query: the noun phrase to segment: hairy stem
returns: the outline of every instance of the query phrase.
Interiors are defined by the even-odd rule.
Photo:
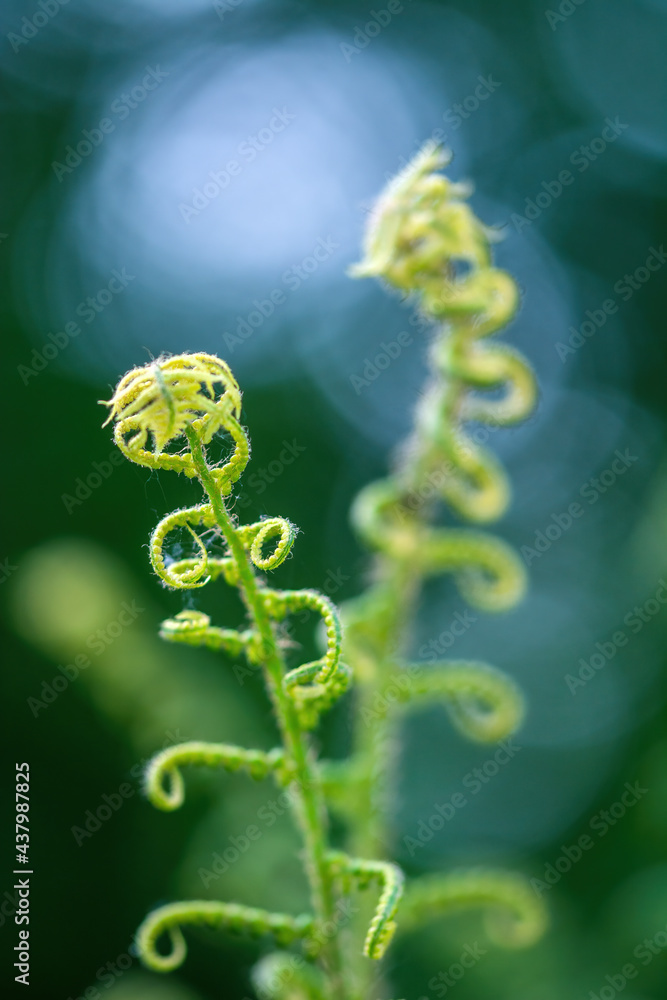
[[[511,277],[493,267],[488,234],[463,202],[466,191],[435,172],[446,160],[432,143],[427,145],[410,166],[389,185],[379,201],[368,228],[365,260],[352,271],[357,276],[379,276],[405,293],[412,293],[424,317],[440,324],[431,344],[430,358],[432,374],[417,410],[413,434],[388,480],[364,490],[352,513],[358,530],[377,552],[374,587],[354,603],[347,625],[348,656],[356,675],[359,700],[353,735],[355,774],[371,808],[371,820],[362,826],[352,820],[350,835],[362,857],[391,855],[391,826],[385,805],[388,774],[392,769],[399,716],[388,709],[390,683],[405,662],[423,581],[430,576],[452,571],[463,596],[472,604],[489,611],[505,610],[517,602],[525,585],[523,569],[505,545],[487,534],[432,526],[437,504],[443,502],[458,519],[479,524],[496,521],[504,512],[511,498],[507,478],[497,459],[464,433],[468,421],[491,425],[491,430],[517,422],[530,412],[536,395],[533,376],[521,355],[506,345],[488,346],[484,340],[510,322],[518,303],[518,291]],[[481,726],[475,731],[474,720],[466,731],[475,738],[499,728]],[[365,996],[370,985],[370,969],[360,964]],[[502,389],[501,398],[483,394]]]
[[[324,942],[321,957],[329,975],[331,996],[343,1000],[345,993],[342,958],[337,934],[326,933],[326,929],[335,927],[335,898],[332,878],[327,858],[328,846],[327,817],[320,781],[306,736],[301,729],[293,702],[282,687],[286,669],[282,654],[277,644],[270,616],[263,598],[261,585],[256,577],[248,555],[209,468],[199,438],[191,427],[186,432],[198,478],[210,501],[216,520],[238,568],[240,591],[261,639],[262,658],[267,687],[274,708],[286,755],[286,765],[296,790],[294,813],[304,841],[305,865],[310,887],[312,905],[320,930],[318,938]]]

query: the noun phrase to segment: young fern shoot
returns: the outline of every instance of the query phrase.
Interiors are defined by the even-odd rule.
[[[388,863],[355,861],[329,849],[326,810],[317,759],[307,736],[320,716],[346,690],[352,674],[340,659],[341,633],[337,610],[328,598],[314,590],[286,591],[269,588],[259,573],[279,567],[290,551],[297,531],[285,518],[269,518],[250,525],[239,525],[225,503],[249,459],[249,440],[240,422],[241,390],[225,361],[202,353],[163,358],[125,375],[108,404],[116,443],[129,460],[149,468],[173,470],[198,480],[206,496],[206,502],[168,514],[154,530],[150,544],[151,565],[164,584],[173,589],[197,589],[218,578],[237,588],[246,607],[249,625],[242,631],[217,627],[201,612],[185,611],[162,624],[162,638],[226,652],[261,666],[283,745],[267,753],[223,744],[188,742],[158,753],[147,769],[146,790],[151,803],[164,811],[179,808],[184,798],[183,766],[196,765],[246,771],[254,780],[270,777],[292,792],[293,813],[303,838],[305,866],[311,893],[312,913],[296,917],[224,902],[197,900],[165,905],[148,915],[137,935],[142,961],[153,970],[168,971],[180,966],[186,955],[182,926],[197,923],[271,936],[282,946],[300,941],[307,956],[318,962],[325,975],[320,993],[334,998],[347,996],[337,929],[337,906],[341,884],[352,879],[374,879],[380,886],[380,901],[367,935],[366,951],[375,958],[381,955],[393,929],[393,917],[402,886],[400,869]],[[322,658],[288,671],[275,626],[305,608],[322,616],[327,646]],[[189,532],[199,554],[169,563],[164,551],[169,534],[179,528]],[[206,449],[218,432],[225,432],[233,442],[232,455],[223,463],[211,464]],[[225,555],[212,557],[203,538],[213,532],[223,541]],[[165,933],[172,941],[166,955],[156,945]]]
[[[122,377],[108,405],[116,444],[131,462],[198,480],[204,501],[165,516],[149,541],[152,566],[166,588],[197,589],[220,579],[239,591],[248,619],[243,630],[220,627],[199,611],[184,611],[163,623],[160,635],[167,641],[205,647],[261,668],[279,730],[281,745],[267,752],[219,743],[188,742],[160,752],[145,773],[147,798],[160,810],[177,810],[185,796],[183,769],[192,765],[246,772],[252,780],[272,780],[288,790],[310,890],[309,914],[276,913],[220,900],[191,900],[160,906],[144,920],[136,939],[145,966],[163,972],[177,968],[187,956],[183,927],[199,924],[272,937],[281,948],[299,948],[305,960],[296,965],[283,950],[266,956],[257,967],[254,981],[261,996],[290,1000],[368,1000],[374,962],[381,958],[397,928],[406,932],[440,912],[474,906],[488,910],[490,933],[503,944],[523,945],[537,939],[545,923],[541,903],[517,875],[483,870],[417,879],[405,892],[403,871],[384,855],[389,837],[382,808],[389,753],[402,712],[426,703],[441,702],[464,735],[482,742],[498,741],[516,730],[524,710],[521,695],[509,678],[483,663],[410,664],[405,653],[422,583],[426,578],[449,571],[470,604],[494,612],[514,606],[526,585],[521,564],[509,546],[485,532],[432,527],[430,506],[413,504],[422,484],[439,478],[440,494],[460,518],[481,524],[501,516],[510,494],[501,465],[466,436],[464,424],[472,420],[502,426],[522,419],[533,406],[536,385],[524,359],[506,346],[485,347],[479,342],[508,323],[519,300],[513,279],[490,265],[489,234],[462,201],[467,191],[437,173],[445,158],[429,144],[383,194],[369,227],[365,260],[355,273],[376,275],[415,296],[423,313],[442,324],[431,349],[434,376],[418,412],[414,436],[390,477],[363,490],[352,516],[362,537],[378,554],[374,585],[343,609],[346,628],[343,663],[341,619],[331,600],[314,590],[277,590],[263,576],[280,565],[292,549],[297,529],[281,516],[241,526],[228,501],[250,458],[249,439],[240,422],[241,392],[226,362],[204,352],[161,358]],[[343,762],[319,761],[309,733],[348,687],[353,675],[357,692],[353,754]],[[280,623],[305,608],[321,617],[326,646],[320,659],[289,669],[280,638]],[[345,894],[374,886],[364,927],[341,930],[341,904]],[[339,810],[346,821],[350,853],[330,846],[327,807]],[[177,530],[191,539],[194,554],[171,560],[168,541]],[[220,436],[232,442],[228,458],[214,462],[212,442]],[[469,390],[506,388],[501,400],[485,400]]]
[[[351,271],[355,277],[375,276],[402,291],[436,327],[430,349],[431,376],[417,411],[413,435],[402,448],[390,477],[365,487],[352,508],[353,523],[362,539],[377,553],[373,585],[343,608],[344,655],[355,676],[354,753],[333,775],[336,806],[346,818],[354,850],[364,856],[382,856],[393,839],[386,812],[397,732],[405,713],[440,702],[461,734],[479,742],[497,742],[511,735],[521,723],[525,706],[520,691],[508,677],[485,663],[462,661],[410,663],[408,646],[422,586],[426,579],[450,572],[466,602],[489,613],[513,608],[525,593],[526,575],[518,556],[505,542],[482,530],[431,525],[441,501],[461,520],[482,526],[503,516],[511,497],[507,477],[494,455],[474,442],[465,429],[469,421],[501,428],[521,421],[533,410],[537,393],[534,375],[524,358],[510,346],[485,343],[512,319],[519,302],[518,288],[509,274],[493,266],[490,242],[495,235],[481,224],[465,202],[470,187],[451,182],[439,172],[449,158],[435,143],[428,143],[379,198],[367,228],[364,260]],[[405,933],[453,908],[482,907],[487,911],[489,935],[503,945],[523,946],[537,940],[546,925],[544,907],[521,876],[492,869],[427,876],[408,883],[399,912],[398,932]],[[368,990],[371,973],[361,962],[357,972]],[[490,398],[483,390],[501,390]]]

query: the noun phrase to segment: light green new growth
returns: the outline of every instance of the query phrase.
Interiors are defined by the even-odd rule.
[[[521,723],[524,707],[521,693],[508,677],[486,664],[468,662],[410,663],[409,646],[423,581],[450,572],[463,596],[472,606],[495,613],[514,607],[526,591],[524,566],[508,544],[480,529],[432,526],[441,500],[459,519],[481,525],[498,519],[508,507],[510,491],[506,475],[496,458],[465,433],[469,421],[500,427],[519,422],[531,412],[536,398],[535,378],[522,355],[507,346],[486,341],[512,319],[518,304],[518,290],[510,275],[492,266],[490,243],[495,235],[478,221],[465,201],[471,189],[451,182],[438,172],[448,157],[430,142],[386,189],[376,205],[367,230],[364,260],[351,271],[357,277],[374,276],[401,290],[435,326],[430,355],[432,374],[416,413],[413,435],[402,449],[391,476],[364,488],[353,506],[353,522],[362,539],[377,553],[373,586],[342,609],[345,628],[344,657],[354,672],[356,700],[352,756],[328,773],[330,800],[348,823],[354,852],[364,857],[382,857],[394,838],[387,814],[391,796],[396,745],[405,713],[440,702],[461,734],[480,742],[496,742],[512,734]],[[545,909],[522,877],[504,872],[484,870],[428,876],[408,883],[398,914],[398,933],[406,933],[452,909],[485,908],[490,935],[501,944],[520,946],[536,941],[546,925]],[[356,971],[361,996],[367,996],[372,982],[368,968],[358,961]]]
[[[161,810],[178,809],[186,796],[182,769],[193,765],[245,772],[256,781],[270,778],[289,790],[312,901],[309,914],[272,913],[230,902],[197,900],[163,905],[148,916],[136,936],[142,961],[157,972],[175,969],[187,956],[182,926],[205,925],[272,937],[281,947],[301,947],[305,962],[287,967],[284,953],[264,957],[253,975],[261,995],[307,1000],[369,998],[373,961],[381,958],[396,930],[406,932],[441,913],[473,906],[488,910],[489,932],[500,944],[525,945],[539,937],[545,922],[542,905],[519,876],[486,870],[422,878],[404,889],[404,873],[384,854],[390,837],[383,810],[396,730],[405,712],[433,702],[443,704],[457,728],[471,739],[490,743],[510,735],[520,723],[524,705],[518,689],[502,673],[482,663],[409,664],[404,654],[423,579],[451,572],[466,600],[494,612],[514,606],[526,588],[522,566],[509,546],[483,532],[430,526],[433,505],[420,502],[421,487],[438,479],[440,495],[461,518],[480,523],[500,517],[509,500],[505,473],[490,453],[473,444],[463,428],[470,419],[502,426],[523,418],[534,404],[534,377],[520,355],[506,347],[479,343],[511,320],[518,298],[513,279],[491,266],[489,235],[462,200],[467,191],[435,172],[445,161],[441,153],[429,144],[381,197],[367,233],[366,258],[354,273],[381,277],[414,297],[422,312],[442,324],[432,346],[433,379],[418,411],[414,435],[391,477],[366,488],[356,502],[352,516],[362,537],[378,553],[374,585],[345,609],[344,665],[340,618],[331,600],[314,590],[272,590],[262,574],[279,566],[291,551],[297,529],[282,517],[240,526],[225,501],[249,460],[249,438],[240,423],[241,393],[228,365],[217,357],[201,353],[159,359],[124,376],[108,404],[116,443],[129,460],[149,468],[173,470],[200,482],[205,502],[167,515],[152,533],[149,556],[157,576],[171,589],[196,589],[218,579],[238,589],[248,616],[244,630],[217,627],[200,611],[184,611],[162,624],[161,636],[168,641],[204,647],[261,668],[279,728],[282,745],[268,752],[223,744],[189,742],[160,752],[146,770],[146,793]],[[343,762],[318,761],[309,733],[355,678],[354,753]],[[326,649],[319,659],[288,670],[279,633],[280,622],[305,608],[321,616]],[[341,902],[348,893],[375,886],[364,927],[341,928]],[[327,804],[340,812],[347,825],[350,854],[331,848]],[[168,543],[175,531],[191,541],[192,554],[172,561]],[[222,434],[232,441],[231,453],[223,462],[211,459],[212,445]],[[504,388],[502,399],[484,400],[469,390]]]

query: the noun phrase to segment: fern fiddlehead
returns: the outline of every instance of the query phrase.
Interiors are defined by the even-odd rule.
[[[364,260],[352,269],[354,277],[376,276],[410,297],[435,329],[430,351],[431,377],[416,413],[414,430],[389,477],[364,488],[353,505],[352,521],[362,539],[377,554],[374,586],[342,608],[346,632],[344,653],[355,674],[357,698],[355,753],[347,765],[347,774],[333,774],[335,800],[350,826],[355,854],[380,857],[390,838],[384,811],[387,795],[381,791],[396,747],[396,729],[401,715],[424,704],[443,704],[455,726],[467,737],[482,742],[500,741],[516,730],[523,716],[523,696],[510,679],[486,664],[455,661],[432,664],[409,664],[405,647],[423,581],[449,572],[465,600],[482,611],[497,612],[512,608],[522,597],[527,583],[523,565],[509,544],[478,528],[502,516],[510,500],[509,480],[497,459],[467,432],[471,422],[504,428],[526,417],[534,406],[537,387],[530,367],[516,350],[487,340],[510,321],[518,305],[518,289],[510,276],[492,265],[491,243],[494,234],[482,225],[466,204],[469,187],[451,182],[439,172],[448,157],[430,142],[380,196],[367,228]],[[398,922],[400,933],[453,908],[477,907],[486,910],[497,941],[525,945],[540,936],[546,920],[543,909],[521,877],[502,872],[480,871],[426,877],[407,884]],[[434,527],[435,501],[414,503],[427,486],[461,520],[477,527]],[[372,821],[362,827],[353,820],[361,799],[371,797],[376,804]],[[351,802],[345,802],[345,778]]]
[[[306,738],[306,728],[345,691],[351,674],[340,661],[340,625],[334,604],[315,591],[280,591],[269,588],[256,571],[266,572],[280,565],[289,554],[296,535],[295,527],[283,518],[272,518],[240,527],[224,503],[249,460],[249,441],[240,421],[241,390],[226,363],[211,355],[195,354],[161,359],[125,375],[108,404],[116,442],[128,459],[149,468],[170,469],[198,479],[206,495],[206,502],[165,516],[153,533],[149,550],[154,570],[166,586],[175,589],[199,588],[218,576],[238,589],[248,611],[249,627],[241,631],[212,626],[208,616],[188,610],[165,622],[160,633],[166,640],[225,651],[233,657],[245,655],[250,662],[261,665],[282,738],[282,746],[267,753],[221,744],[187,743],[160,753],[149,766],[146,779],[147,796],[159,809],[177,809],[185,797],[181,767],[194,764],[248,772],[255,780],[271,776],[293,789],[294,814],[303,836],[305,864],[311,890],[313,916],[293,917],[222,902],[198,901],[170,904],[149,915],[137,935],[143,963],[161,972],[175,968],[186,957],[181,925],[197,923],[270,934],[280,943],[321,940],[320,958],[329,978],[331,996],[343,995],[342,968],[337,937],[318,933],[334,916],[335,878],[328,852],[325,805],[313,751]],[[321,659],[288,672],[274,625],[298,609],[307,607],[320,613],[326,628],[326,651]],[[170,532],[186,529],[198,554],[170,562],[165,545]],[[218,432],[228,435],[234,448],[225,461],[209,465],[206,448]],[[171,952],[165,956],[158,951],[157,942],[165,932],[171,937]],[[207,539],[223,542],[223,556],[209,556]]]

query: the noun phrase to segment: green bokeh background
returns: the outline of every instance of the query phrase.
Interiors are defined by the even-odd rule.
[[[564,691],[563,676],[611,635],[629,609],[653,595],[667,566],[667,494],[663,461],[665,420],[664,273],[657,273],[565,364],[554,347],[608,297],[623,274],[632,273],[667,235],[667,135],[665,127],[667,5],[659,0],[560,4],[566,13],[550,19],[539,0],[412,3],[357,59],[404,59],[394,81],[410,95],[395,133],[389,96],[383,119],[362,138],[374,163],[363,190],[366,206],[389,172],[442,122],[442,111],[474,89],[479,70],[502,79],[507,104],[484,106],[449,136],[464,174],[476,182],[474,206],[491,223],[519,212],[567,165],[570,152],[599,134],[604,118],[619,116],[630,128],[529,226],[507,226],[499,257],[534,239],[513,269],[525,296],[531,326],[518,327],[517,344],[535,361],[545,395],[527,433],[502,453],[517,487],[514,513],[497,530],[517,545],[525,545],[627,446],[639,456],[631,472],[546,556],[531,560],[536,589],[526,612],[494,631],[472,632],[466,654],[490,658],[526,682],[535,720],[525,739],[525,768],[503,777],[464,836],[438,839],[412,859],[400,839],[486,755],[462,746],[435,712],[406,727],[393,847],[413,873],[479,860],[511,865],[536,878],[590,827],[591,817],[620,798],[625,782],[640,782],[649,793],[546,893],[553,925],[542,943],[523,953],[493,949],[449,992],[459,1000],[561,1000],[596,995],[630,961],[640,972],[623,990],[625,1000],[664,998],[667,955],[643,965],[632,951],[667,926],[667,739],[665,735],[666,613],[662,608],[587,688],[585,711],[571,716],[584,694],[568,695],[552,733],[549,703]],[[117,1000],[207,1000],[252,996],[248,972],[264,946],[216,935],[193,936],[188,963],[169,980],[139,972],[137,960],[120,976],[103,978],[102,967],[126,956],[134,930],[150,906],[198,890],[197,869],[252,820],[267,794],[240,779],[198,774],[184,808],[173,816],[156,813],[139,795],[138,765],[168,740],[198,738],[269,746],[272,720],[256,677],[242,683],[212,655],[161,645],[155,635],[160,619],[183,608],[183,597],[164,592],[149,572],[146,541],[160,515],[193,498],[192,485],[123,464],[69,512],[64,501],[112,450],[98,402],[124,369],[167,347],[146,306],[146,340],[126,336],[123,308],[110,307],[100,336],[23,382],[19,368],[68,315],[48,264],[56,253],[75,286],[80,261],[107,238],[91,211],[77,250],[53,237],[70,207],[50,168],[94,98],[91,79],[153,61],[157,44],[196,60],[198,45],[241,46],[248,59],[268,41],[279,46],[306,29],[329,33],[336,51],[371,14],[363,3],[255,3],[219,17],[211,4],[182,14],[127,3],[112,12],[71,2],[69,28],[54,19],[26,49],[14,52],[7,36],[32,9],[10,5],[2,24],[0,239],[4,461],[2,612],[5,648],[0,737],[3,828],[11,832],[14,761],[31,763],[32,998],[77,998],[90,988]],[[348,527],[347,509],[358,488],[384,471],[417,398],[427,337],[415,334],[415,349],[359,396],[348,378],[408,321],[405,306],[376,289],[358,290],[358,328],[350,338],[336,286],[323,282],[312,301],[329,334],[320,343],[313,316],[296,308],[272,333],[284,365],[228,352],[220,335],[197,342],[198,302],[194,294],[183,349],[216,349],[240,371],[255,471],[269,467],[288,440],[304,450],[265,490],[245,486],[243,518],[281,513],[301,528],[293,559],[276,576],[279,586],[320,586],[342,601],[361,590],[369,561]],[[281,821],[209,891],[250,904],[298,910],[305,896],[289,823]],[[392,951],[387,961],[396,997],[440,997],[429,981],[456,961],[466,943],[486,941],[477,915],[441,922]],[[123,601],[137,601],[143,612],[52,704],[34,714],[29,703],[83,649],[90,634],[114,620]],[[428,591],[416,646],[439,634],[460,606],[450,589]],[[71,829],[127,781],[134,793],[95,835],[77,845]],[[221,624],[238,622],[238,606],[220,586],[195,601]],[[0,931],[2,988],[12,995],[15,928],[6,907]],[[348,703],[322,727],[325,752],[345,753]],[[365,211],[354,194],[355,225],[334,268],[341,283],[361,236]],[[12,836],[4,839],[0,888],[11,895]],[[342,131],[356,110],[328,83]],[[226,311],[222,270],[219,330],[230,327],[238,310]],[[248,275],[248,287],[263,295],[271,283]],[[327,357],[344,359],[328,379]],[[94,158],[71,182],[82,184]],[[322,122],[335,113],[322,101]],[[428,69],[411,80],[409,66]]]

